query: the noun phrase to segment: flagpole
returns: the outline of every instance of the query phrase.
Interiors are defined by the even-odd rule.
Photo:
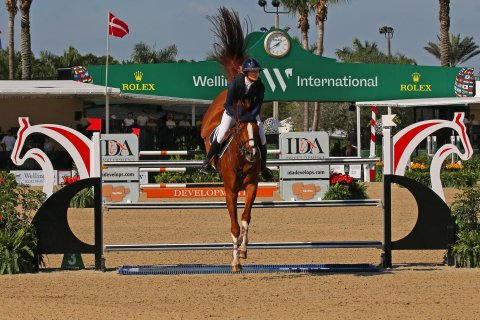
[[[105,86],[105,131],[108,135],[109,131],[109,117],[110,119],[109,112],[109,103],[108,82],[108,75],[109,55],[109,40],[110,20],[110,12],[108,12],[107,17],[107,48],[106,65]]]

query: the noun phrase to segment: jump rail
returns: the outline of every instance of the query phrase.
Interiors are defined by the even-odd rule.
[[[374,164],[380,160],[377,158],[355,158],[339,157],[337,158],[309,159],[277,159],[267,160],[267,164],[273,166],[280,166],[293,165],[291,166],[304,165],[341,164]],[[137,167],[148,168],[171,167],[202,167],[203,161],[201,160],[162,160],[158,161],[135,161],[113,162],[106,162],[102,163],[103,167]]]
[[[220,183],[172,183],[150,184],[144,184],[140,185],[140,188],[203,188],[220,187],[224,187],[223,183],[219,182]],[[260,187],[278,187],[279,185],[278,183],[274,182],[259,182],[258,185]]]
[[[196,171],[197,169],[198,168],[188,167],[190,168],[184,167],[177,167],[171,168],[167,167],[149,168],[144,168],[140,167],[139,170],[141,172],[187,172]],[[277,171],[280,169],[277,167],[269,167],[270,170],[273,170]]]
[[[175,155],[190,156],[192,155],[205,154],[205,150],[154,150],[152,151],[140,151],[139,153],[140,157],[143,156],[158,156]],[[267,150],[267,154],[279,154],[281,153],[280,149],[270,149],[272,150]]]
[[[362,199],[360,200],[333,200],[311,201],[269,201],[255,202],[253,205],[254,208],[293,208],[316,207],[363,206],[380,206],[383,202],[378,199]],[[143,202],[141,203],[120,203],[118,204],[112,203],[104,205],[107,210],[122,209],[222,209],[226,208],[226,202]],[[239,202],[237,207],[242,208],[244,207],[244,202]]]
[[[378,241],[324,241],[320,242],[272,242],[250,243],[248,245],[248,249],[323,249],[346,248],[374,248],[381,249],[383,246],[382,242]],[[198,244],[127,244],[105,245],[105,252],[142,251],[169,251],[192,250],[232,250],[232,243],[210,243]]]

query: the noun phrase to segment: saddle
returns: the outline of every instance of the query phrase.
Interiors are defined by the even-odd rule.
[[[223,155],[233,139],[232,128],[226,133],[226,135],[224,140],[221,144],[221,147],[219,152],[218,154],[218,158],[222,158]],[[211,133],[209,136],[209,141],[211,145],[213,142],[217,137],[218,129],[218,125]]]

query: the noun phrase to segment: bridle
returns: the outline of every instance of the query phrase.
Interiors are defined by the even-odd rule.
[[[260,153],[257,146],[256,142],[255,137],[251,137],[247,140],[243,140],[241,136],[242,130],[242,126],[237,117],[235,117],[235,123],[233,127],[233,138],[235,147],[232,145],[230,146],[228,152],[230,165],[235,166],[232,153],[235,152],[236,157],[238,161],[238,167],[232,167],[238,177],[243,178],[254,168],[257,158]],[[247,162],[249,165],[246,171],[243,170],[243,165]],[[251,145],[252,142],[253,148]]]

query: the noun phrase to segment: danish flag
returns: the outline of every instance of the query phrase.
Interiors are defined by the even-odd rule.
[[[122,38],[123,37],[130,32],[127,24],[123,21],[114,16],[113,14],[109,12],[109,32],[108,34],[113,36]]]

